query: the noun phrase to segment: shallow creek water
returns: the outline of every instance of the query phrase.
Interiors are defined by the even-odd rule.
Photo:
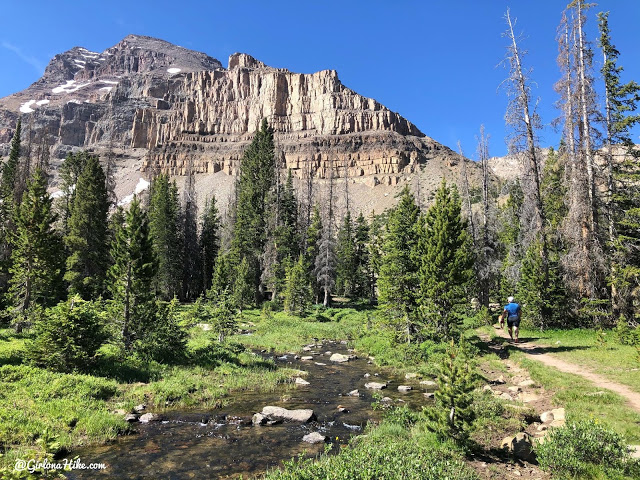
[[[304,377],[310,385],[283,386],[274,392],[262,393],[244,391],[232,394],[225,408],[210,410],[169,410],[162,412],[165,421],[136,425],[137,434],[121,437],[116,442],[106,445],[80,449],[71,453],[86,464],[100,462],[108,465],[104,471],[75,471],[67,475],[71,479],[101,478],[118,479],[151,479],[233,478],[242,475],[246,478],[277,466],[283,461],[302,454],[314,456],[323,451],[324,445],[311,445],[302,441],[302,437],[311,432],[318,431],[330,438],[331,443],[338,445],[346,444],[350,436],[360,434],[369,420],[379,418],[379,413],[371,408],[373,391],[365,388],[367,382],[388,382],[388,387],[379,393],[391,398],[393,404],[406,404],[415,410],[429,402],[423,394],[425,390],[416,379],[407,380],[387,373],[367,363],[366,357],[343,363],[330,362],[328,352],[348,354],[346,345],[326,341],[301,355],[313,355],[313,361],[296,360],[292,354],[272,357],[264,354],[265,358],[274,358],[278,366],[293,368],[309,372]],[[312,408],[318,420],[307,424],[289,423],[267,426],[251,426],[249,417],[268,405],[280,406],[288,409]],[[398,392],[397,385],[410,385],[414,389],[406,394]],[[355,389],[359,390],[359,397],[345,395]],[[338,404],[348,411],[338,412]]]

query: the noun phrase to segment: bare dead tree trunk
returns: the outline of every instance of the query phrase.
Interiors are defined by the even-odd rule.
[[[482,253],[484,258],[483,267],[483,271],[481,275],[480,294],[480,301],[483,306],[489,307],[489,288],[491,261],[489,257],[494,248],[490,245],[489,230],[489,169],[488,162],[489,158],[488,141],[488,137],[485,133],[484,125],[481,125],[480,132],[480,136],[478,140],[478,157],[481,163],[482,171],[483,214],[482,235]]]
[[[512,150],[519,151],[518,140],[524,141],[524,149],[522,157],[524,161],[526,199],[531,202],[531,207],[527,209],[531,211],[532,225],[523,224],[525,230],[533,227],[534,231],[530,238],[539,238],[541,245],[541,256],[545,290],[549,282],[548,244],[545,229],[546,221],[541,194],[541,171],[535,132],[537,117],[530,107],[531,103],[529,80],[526,75],[522,65],[522,53],[519,49],[516,36],[514,32],[514,25],[508,9],[505,18],[509,27],[506,34],[511,44],[508,48],[507,59],[510,65],[510,76],[508,81],[511,86],[513,99],[510,105],[508,115],[511,124],[516,128],[518,135],[512,145]]]

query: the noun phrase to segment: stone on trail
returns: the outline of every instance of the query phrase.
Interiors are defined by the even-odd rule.
[[[412,388],[411,386],[401,385],[399,386],[398,387],[398,391],[406,393],[412,390]]]
[[[271,406],[265,406],[262,411],[261,414],[271,419],[279,419],[287,421],[300,422],[305,423],[317,419],[312,409],[299,409],[289,410],[281,407]]]
[[[365,388],[369,389],[378,390],[384,389],[387,388],[387,384],[385,383],[371,382],[369,382],[365,384]]]
[[[308,434],[303,437],[303,441],[312,444],[323,443],[327,441],[328,437],[318,432],[313,432]]]
[[[548,423],[552,422],[555,418],[553,413],[550,411],[546,411],[548,412],[543,412],[540,416],[541,421],[544,423]]]
[[[300,359],[303,361],[308,361],[313,359],[313,356],[302,356]]]
[[[533,451],[533,445],[530,437],[526,432],[521,432],[512,437],[505,437],[501,444],[501,448],[505,448],[514,455],[515,458],[531,462],[535,460],[535,454]]]
[[[518,385],[521,387],[530,387],[535,385],[535,383],[533,380],[529,379],[521,381]]]
[[[518,393],[522,391],[522,389],[518,386],[512,386],[508,387],[508,390],[514,393]]]
[[[552,409],[551,411],[553,414],[555,420],[564,420],[565,418],[565,409],[563,408],[558,408],[556,409]]]
[[[298,385],[310,385],[310,382],[307,381],[299,377],[296,377],[295,380],[295,384]]]
[[[335,353],[333,354],[332,354],[329,360],[333,362],[335,362],[340,363],[347,362],[356,358],[358,358],[354,355],[347,355]]]

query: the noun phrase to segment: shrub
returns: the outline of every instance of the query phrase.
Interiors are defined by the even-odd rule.
[[[597,470],[604,470],[609,475],[618,474],[634,476],[640,474],[640,464],[630,458],[626,443],[620,435],[603,425],[599,424],[597,420],[590,419],[569,423],[565,426],[551,430],[545,439],[544,443],[536,447],[537,458],[542,468],[561,478],[566,477],[588,478],[596,474]]]
[[[177,313],[178,302],[175,299],[168,303],[158,303],[155,314],[151,316],[152,321],[150,325],[145,326],[143,337],[136,341],[134,349],[141,358],[147,361],[153,360],[163,363],[175,362],[184,358],[186,353],[187,345],[187,332],[180,324]]]
[[[107,339],[102,302],[86,302],[76,296],[44,312],[42,316],[35,324],[35,332],[36,338],[29,348],[29,357],[34,364],[63,372],[86,370],[94,360],[98,350]]]

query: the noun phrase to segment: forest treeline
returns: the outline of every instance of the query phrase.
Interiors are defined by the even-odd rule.
[[[567,7],[558,30],[560,79],[556,85],[563,137],[560,145],[543,156],[536,136],[540,124],[531,90],[532,79],[507,12],[509,121],[512,127],[511,150],[521,161],[519,180],[500,183],[490,174],[488,136],[481,130],[478,145],[482,187],[470,186],[464,161],[461,178],[442,182],[428,208],[405,186],[395,208],[377,215],[351,211],[347,180],[332,177],[338,166],[330,165],[327,178],[321,185],[308,175],[295,186],[291,171],[282,174],[271,129],[265,119],[243,156],[230,210],[223,219],[213,191],[202,206],[197,203],[193,173],[188,173],[182,194],[166,174],[156,174],[144,199],[134,196],[127,208],[115,205],[112,158],[104,162],[87,151],[69,154],[59,169],[62,195],[53,200],[47,191],[49,174],[45,155],[32,162],[30,150],[22,148],[19,121],[0,180],[0,283],[5,321],[20,329],[33,327],[36,333],[31,355],[36,363],[65,370],[86,368],[98,349],[107,340],[118,345],[124,354],[167,362],[183,353],[187,336],[184,323],[177,317],[178,302],[192,303],[191,316],[198,321],[212,323],[222,337],[233,332],[236,319],[245,307],[257,305],[303,316],[314,305],[329,306],[334,296],[378,304],[397,341],[410,344],[457,337],[463,317],[472,315],[472,298],[487,317],[489,304],[513,295],[524,305],[525,320],[540,328],[585,326],[630,328],[637,326],[637,307],[640,300],[640,184],[639,151],[630,140],[630,131],[640,120],[635,113],[640,87],[634,82],[622,83],[617,51],[611,41],[606,12],[598,15],[600,34],[597,42],[603,65],[598,75],[593,66],[596,51],[584,32],[589,5],[577,0]],[[600,108],[595,94],[597,81],[604,85],[604,108]],[[345,208],[337,212],[335,198],[343,194]]]

